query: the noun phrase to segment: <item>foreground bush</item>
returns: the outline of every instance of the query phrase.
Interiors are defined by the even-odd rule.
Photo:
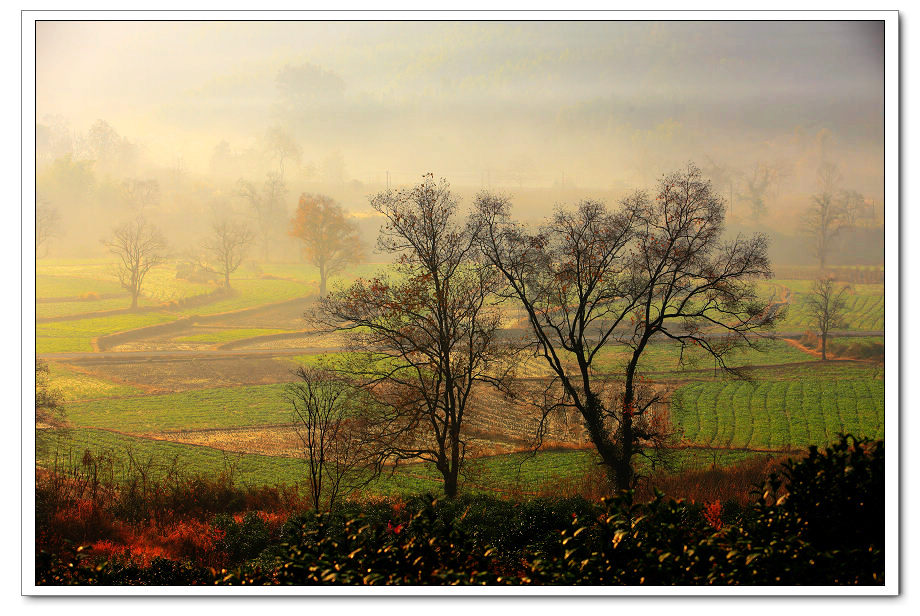
[[[754,506],[730,509],[717,502],[700,505],[667,499],[659,493],[650,503],[638,503],[629,491],[595,505],[582,499],[538,499],[517,503],[482,497],[464,498],[443,502],[420,497],[403,504],[348,505],[332,513],[295,515],[280,529],[278,542],[272,544],[266,524],[251,515],[234,522],[225,517],[218,520],[223,540],[236,537],[226,548],[251,561],[230,571],[156,558],[146,568],[113,560],[94,564],[83,549],[70,547],[56,554],[40,553],[37,564],[37,582],[47,584],[398,584],[748,584],[769,585],[884,584],[884,447],[847,437],[823,453],[814,448],[803,460],[787,463],[762,486]]]

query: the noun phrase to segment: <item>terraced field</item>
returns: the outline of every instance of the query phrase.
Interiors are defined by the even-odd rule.
[[[864,376],[859,378],[817,379],[804,377],[753,382],[733,381],[689,384],[675,392],[671,405],[672,423],[681,429],[686,442],[702,446],[744,449],[783,450],[807,449],[810,445],[825,446],[835,441],[838,433],[848,433],[867,438],[884,438],[884,381]]]
[[[111,451],[124,458],[127,450],[164,469],[176,459],[190,472],[216,473],[232,465],[239,480],[251,485],[302,482],[304,470],[283,389],[296,365],[344,357],[337,336],[302,335],[275,341],[269,336],[303,330],[305,303],[295,299],[316,293],[317,272],[300,264],[272,264],[243,269],[232,280],[235,294],[182,305],[179,301],[211,292],[216,286],[175,279],[175,264],[153,272],[141,306],[157,306],[151,312],[37,323],[37,353],[86,353],[51,361],[51,381],[63,392],[70,428],[61,431],[39,430],[39,463],[52,464],[54,454]],[[751,381],[732,381],[713,369],[712,359],[700,351],[687,350],[682,357],[676,344],[655,340],[645,352],[639,371],[670,398],[671,422],[682,430],[685,449],[673,450],[676,468],[731,464],[751,456],[794,451],[831,442],[839,430],[874,438],[884,436],[884,367],[879,363],[842,361],[825,362],[783,340],[763,340],[759,350],[741,349],[728,359],[728,365],[747,368]],[[572,412],[552,416],[544,441],[555,449],[532,455],[525,453],[537,423],[535,410],[485,389],[478,392],[464,423],[471,438],[465,490],[529,491],[556,481],[579,478],[597,464],[579,418]],[[99,259],[64,262],[43,261],[38,271],[38,297],[51,300],[37,303],[38,318],[76,315],[125,308],[129,299],[111,277],[109,264]],[[850,331],[883,329],[884,306],[883,285],[852,285]],[[382,494],[440,490],[438,473],[430,464],[403,465],[395,475],[382,478],[371,489]],[[803,279],[768,282],[762,290],[792,297],[788,317],[778,331],[809,330],[801,304],[812,283]],[[115,352],[89,354],[95,337],[173,321],[192,315],[200,316],[105,347]],[[626,349],[610,347],[598,355],[594,369],[600,374],[619,375],[630,354]],[[522,361],[519,375],[537,387],[548,374],[543,360]],[[342,283],[378,272],[382,266],[369,263],[338,279]],[[884,344],[884,338],[845,338],[852,348]]]
[[[37,354],[69,352],[88,352],[93,350],[91,341],[100,336],[176,320],[177,316],[159,312],[136,314],[123,314],[86,319],[78,319],[36,324],[36,350]]]

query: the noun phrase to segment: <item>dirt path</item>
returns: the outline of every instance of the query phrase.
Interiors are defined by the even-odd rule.
[[[782,340],[801,351],[819,359],[821,358],[821,354],[820,350],[809,348],[793,338],[783,338]],[[848,357],[834,354],[828,351],[825,356],[829,360],[841,360],[871,363],[879,363],[872,360]]]

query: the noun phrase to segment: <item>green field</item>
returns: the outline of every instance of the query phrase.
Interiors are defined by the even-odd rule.
[[[845,319],[848,325],[840,330],[861,331],[879,331],[884,329],[884,284],[849,284],[852,293],[845,296]],[[777,297],[781,295],[780,287],[787,287],[793,294],[784,320],[776,324],[779,331],[816,329],[806,313],[804,300],[811,291],[812,282],[805,280],[777,280],[761,284],[762,294],[769,295],[775,292]]]
[[[177,315],[154,312],[138,314],[122,314],[111,316],[36,324],[36,350],[37,354],[65,352],[92,352],[91,340],[100,336],[175,320]]]
[[[826,446],[837,440],[836,435],[842,432],[875,439],[884,437],[884,381],[866,376],[817,379],[802,375],[782,380],[728,381],[689,384],[675,392],[671,405],[671,416],[673,425],[682,431],[686,442],[705,446],[778,450],[805,449],[811,445]]]
[[[84,314],[105,311],[129,309],[131,301],[128,294],[120,297],[86,301],[60,302],[44,302],[36,304],[36,318],[40,319],[56,317],[76,317]],[[158,303],[142,297],[138,302],[139,307],[146,307],[155,305]]]
[[[169,394],[144,395],[136,397],[73,403],[67,406],[67,418],[73,426],[104,428],[130,433],[154,433],[166,430],[217,428],[282,424],[291,420],[291,410],[284,396],[284,384],[272,384],[203,389]]]
[[[207,315],[246,309],[266,304],[279,302],[309,295],[313,292],[310,287],[300,282],[286,280],[258,279],[247,278],[237,279],[231,279],[231,286],[235,293],[232,297],[203,305],[180,310],[183,314]]]
[[[241,328],[237,329],[217,330],[175,338],[174,342],[195,342],[217,344],[254,337],[282,333],[286,332],[289,330],[275,329]]]
[[[99,295],[122,294],[127,295],[125,291],[113,277],[109,276],[105,279],[86,277],[51,275],[38,274],[36,278],[36,298],[75,298],[88,293],[95,293]]]
[[[77,371],[67,366],[54,362],[48,362],[50,383],[61,394],[64,403],[72,403],[76,401],[93,399],[143,395],[143,390],[132,386],[113,382]],[[71,405],[67,404],[68,410]]]
[[[215,475],[232,470],[235,481],[244,485],[293,485],[305,482],[306,472],[303,460],[297,458],[225,452],[213,448],[130,436],[97,429],[38,430],[36,438],[37,463],[47,468],[67,468],[77,465],[87,449],[95,455],[109,453],[125,466],[129,452],[136,461],[149,466],[152,478],[161,476],[173,465],[185,475]],[[492,456],[476,459],[467,466],[461,483],[465,493],[484,493],[498,491],[534,491],[549,482],[580,478],[597,463],[593,452],[586,450],[549,450],[534,454],[520,453]],[[368,487],[370,492],[386,495],[407,495],[427,491],[438,494],[442,489],[438,473],[431,463],[412,463],[400,465],[395,474],[386,473]],[[673,451],[673,469],[703,468],[712,465],[714,452],[703,450],[688,449]],[[720,465],[731,465],[758,453],[720,451],[715,454]],[[640,461],[638,467],[639,472],[647,470],[647,464]]]
[[[681,359],[680,345],[673,342],[655,342],[646,347],[640,360],[639,369],[642,373],[674,372],[684,370],[712,369],[714,364],[712,357],[706,352],[697,347],[686,347]],[[814,361],[816,358],[780,340],[763,339],[758,342],[758,348],[742,347],[727,355],[725,360],[728,367],[741,367],[763,365],[774,365]],[[631,351],[621,346],[608,346],[601,350],[595,358],[595,369],[602,372],[622,372],[631,356]]]

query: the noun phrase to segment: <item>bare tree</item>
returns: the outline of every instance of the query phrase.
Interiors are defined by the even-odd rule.
[[[841,223],[852,227],[856,224],[858,219],[865,218],[866,205],[864,196],[856,190],[842,190],[839,195]]]
[[[362,418],[348,416],[356,408],[355,393],[345,379],[333,371],[315,367],[301,367],[295,372],[299,380],[286,386],[285,393],[293,409],[293,426],[301,442],[309,474],[308,483],[315,510],[319,511],[323,504],[324,496],[326,509],[332,509],[341,496],[367,485],[375,476],[368,472],[368,457],[364,447],[364,430]]]
[[[588,433],[618,490],[634,485],[633,456],[654,454],[670,435],[658,412],[658,396],[641,382],[637,370],[641,356],[653,338],[671,339],[684,347],[703,348],[724,370],[730,351],[739,345],[755,345],[757,331],[770,327],[778,312],[759,300],[750,279],[771,276],[766,239],[761,236],[722,243],[724,204],[692,164],[687,170],[661,179],[655,200],[640,192],[622,201],[619,212],[610,212],[601,202],[583,201],[575,211],[561,210],[534,234],[511,220],[508,199],[483,193],[477,199],[480,250],[507,283],[502,295],[516,300],[525,309],[537,354],[545,358],[560,392],[543,409],[574,408],[580,413]],[[597,375],[593,366],[598,353],[609,344],[623,345],[630,351],[621,384]]]
[[[217,265],[217,271],[223,275],[225,289],[230,289],[230,274],[237,270],[244,258],[248,247],[254,238],[254,234],[245,224],[222,220],[212,224],[212,235],[203,244],[203,248],[210,253]]]
[[[116,228],[113,239],[102,242],[108,247],[110,252],[118,257],[120,261],[116,264],[115,273],[123,288],[130,293],[132,298],[131,309],[136,310],[144,279],[150,270],[165,260],[166,242],[160,230],[140,216]]]
[[[785,173],[780,165],[757,162],[751,173],[743,176],[742,181],[744,188],[738,195],[739,201],[745,201],[749,203],[751,216],[755,224],[759,222],[760,218],[766,214],[767,208],[766,200],[770,191]]]
[[[398,256],[395,275],[357,281],[348,289],[332,292],[321,301],[320,319],[328,325],[351,333],[349,348],[357,359],[345,369],[355,381],[375,402],[373,419],[369,420],[379,469],[384,463],[413,459],[431,461],[443,477],[445,494],[451,498],[457,494],[459,476],[468,449],[463,427],[466,409],[480,383],[503,388],[510,376],[509,347],[499,343],[500,311],[488,301],[498,282],[492,268],[483,266],[474,259],[476,229],[456,223],[457,203],[444,180],[436,183],[429,173],[422,183],[410,189],[384,191],[371,198],[371,206],[387,218],[377,243],[380,250]]]
[[[832,276],[825,276],[815,280],[813,284],[811,294],[807,296],[804,303],[806,314],[809,320],[817,329],[821,337],[821,346],[822,360],[826,361],[827,338],[830,330],[846,326],[845,316],[846,306],[845,296],[850,292],[850,286],[844,285],[837,290]]]
[[[289,234],[303,241],[303,250],[308,261],[319,269],[320,278],[319,291],[321,297],[326,295],[328,277],[342,271],[348,264],[358,262],[363,258],[357,227],[354,223],[348,219],[340,206],[332,199],[324,195],[301,194],[298,208],[291,222]]]
[[[818,171],[820,191],[812,197],[812,203],[803,216],[801,224],[802,231],[809,239],[811,252],[818,260],[821,272],[825,269],[826,263],[833,246],[833,241],[839,231],[842,212],[835,200],[836,185],[839,179],[839,173],[835,165],[827,163],[823,163]]]
[[[59,235],[60,231],[59,225],[60,221],[58,211],[54,208],[50,207],[45,199],[39,198],[36,210],[36,226],[35,230],[36,254],[47,255],[49,241]]]
[[[123,181],[122,189],[128,202],[136,211],[140,215],[145,215],[149,206],[157,204],[160,199],[160,190],[159,183],[156,179],[142,180],[134,178]]]
[[[279,126],[274,126],[269,128],[265,136],[264,143],[265,150],[268,155],[273,161],[277,161],[279,168],[279,175],[283,180],[285,168],[284,164],[286,160],[300,161],[302,157],[302,149],[290,135],[284,129]]]
[[[248,181],[239,180],[239,193],[249,204],[257,223],[258,235],[261,245],[263,259],[267,260],[270,254],[272,242],[282,226],[284,217],[284,206],[283,201],[287,191],[283,178],[279,173],[269,172],[261,188]]]

